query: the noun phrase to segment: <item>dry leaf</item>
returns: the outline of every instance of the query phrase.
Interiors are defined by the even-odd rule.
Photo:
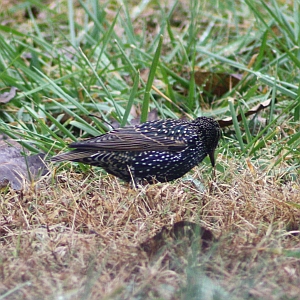
[[[15,87],[11,87],[9,92],[5,92],[1,94],[0,95],[0,103],[6,103],[13,99],[16,95],[16,93],[18,89]]]
[[[204,91],[211,94],[219,97],[221,96],[229,91],[239,83],[242,77],[241,75],[237,74],[218,73],[210,72],[197,71],[194,73],[195,81],[197,85],[202,87]]]
[[[37,178],[38,175],[45,175],[48,171],[43,162],[44,154],[41,153],[36,155],[28,156],[24,157],[21,153],[21,149],[17,147],[8,145],[2,139],[0,142],[0,188],[3,188],[9,185],[15,190],[21,190],[23,187],[23,180],[29,180],[32,178]]]
[[[269,99],[265,101],[260,103],[244,113],[245,117],[255,114],[261,110],[266,108],[270,106],[272,101],[272,99]],[[232,125],[233,124],[232,117],[228,117],[221,120],[218,120],[218,122],[221,128]],[[242,121],[242,117],[240,113],[237,117],[238,121]]]

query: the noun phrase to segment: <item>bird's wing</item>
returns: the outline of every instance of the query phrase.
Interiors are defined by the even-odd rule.
[[[90,139],[80,142],[73,143],[68,146],[71,148],[101,151],[149,151],[153,150],[158,151],[179,151],[183,149],[187,146],[187,143],[183,140],[176,139],[176,136],[170,134],[170,135],[153,130],[149,131],[144,131],[137,127],[132,126],[116,129],[106,134]]]

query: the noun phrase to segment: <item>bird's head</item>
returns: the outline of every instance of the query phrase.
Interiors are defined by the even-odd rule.
[[[207,150],[207,154],[209,155],[211,163],[214,168],[215,164],[214,152],[218,144],[219,140],[221,136],[221,130],[218,122],[212,118],[204,117],[199,117],[194,120],[194,124],[198,127],[198,132],[200,140],[205,144]]]

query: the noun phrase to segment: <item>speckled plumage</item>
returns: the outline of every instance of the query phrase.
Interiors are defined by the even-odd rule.
[[[156,181],[165,182],[179,178],[201,162],[208,154],[213,167],[215,165],[214,152],[220,137],[220,128],[218,123],[211,118],[203,117],[199,117],[192,121],[167,119],[147,122],[139,125],[126,127],[113,130],[105,134],[80,142],[73,143],[68,146],[76,150],[53,157],[51,161],[63,161],[67,160],[101,167],[109,173],[114,175],[128,182],[132,180],[135,182],[147,181],[152,184],[154,177]]]

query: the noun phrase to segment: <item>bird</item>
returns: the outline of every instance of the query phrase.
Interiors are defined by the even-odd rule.
[[[197,165],[208,155],[210,159],[212,167],[215,167],[215,160],[214,153],[219,141],[221,134],[219,123],[212,118],[202,116],[198,117],[193,120],[171,119],[165,119],[150,121],[137,125],[114,129],[102,135],[78,142],[71,143],[68,147],[75,150],[52,157],[53,162],[71,161],[102,167],[106,172],[115,176],[127,182],[131,182],[135,186],[140,183],[168,182],[180,178]]]

